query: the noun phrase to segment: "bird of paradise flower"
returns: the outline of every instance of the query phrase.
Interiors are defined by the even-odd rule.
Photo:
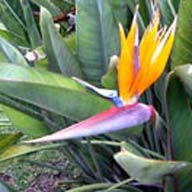
[[[160,18],[158,10],[155,10],[153,14],[153,18],[149,25],[146,29],[140,43],[139,42],[139,29],[137,20],[138,14],[137,10],[134,16],[131,27],[127,36],[125,34],[122,25],[119,23],[119,29],[121,45],[121,51],[119,61],[117,68],[118,74],[118,91],[107,90],[98,88],[82,80],[75,78],[74,79],[84,86],[102,96],[112,100],[116,106],[111,108],[80,122],[54,133],[34,140],[26,141],[27,143],[46,142],[78,138],[112,132],[142,124],[153,118],[155,113],[155,109],[152,106],[137,102],[142,93],[147,89],[160,77],[163,72],[170,54],[174,40],[176,25],[176,18],[169,28],[159,28]]]

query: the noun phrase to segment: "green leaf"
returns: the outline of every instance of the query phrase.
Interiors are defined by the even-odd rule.
[[[187,93],[188,93],[191,98],[192,96],[192,65],[190,64],[186,64],[188,65],[183,65],[175,68],[175,70],[174,70],[177,76],[179,77],[183,84]]]
[[[15,109],[2,104],[0,104],[0,105],[2,109],[6,114],[11,122],[13,126],[23,133],[33,137],[37,137],[42,136],[46,134],[50,133],[49,128],[46,126],[44,122],[36,119],[26,114]]]
[[[161,183],[164,176],[180,171],[180,170],[185,168],[190,165],[189,164],[185,162],[164,161],[161,160],[149,159],[139,156],[133,153],[126,149],[122,148],[121,151],[115,154],[114,157],[117,162],[131,177],[132,178],[142,183],[148,184],[152,184]]]
[[[144,21],[142,17],[143,17],[140,13],[140,11],[138,15],[139,27],[141,34],[143,34],[145,30],[145,26]],[[132,13],[134,15],[137,3],[138,2],[134,1],[127,0],[127,2],[128,6]],[[141,13],[145,14],[144,15],[144,19],[146,17],[146,13],[142,11]],[[146,3],[147,6],[149,3]],[[143,0],[142,3],[143,5]],[[142,9],[143,11],[143,6]]]
[[[33,153],[38,151],[50,149],[55,148],[59,148],[57,147],[65,145],[63,144],[52,144],[40,146],[36,146],[34,145],[32,146],[28,145],[16,144],[18,145],[14,145],[10,147],[2,153],[0,155],[0,163],[4,161],[11,160],[11,159],[19,157],[25,155]]]
[[[107,70],[110,57],[115,54],[119,54],[119,41],[118,28],[117,24],[114,19],[113,13],[108,0],[102,1],[104,0],[94,0],[90,1],[84,0],[77,0],[77,12],[76,27],[77,55],[82,67],[83,73],[86,80],[98,83],[101,77]]]
[[[172,4],[174,7],[176,11],[177,12],[178,12],[179,6],[181,0],[172,0]]]
[[[128,0],[124,0],[118,1],[111,0],[108,2],[110,2],[113,13],[115,17],[117,25],[119,23],[123,23],[121,24],[125,27],[127,27],[127,25],[130,21],[131,23],[131,15],[127,15],[130,14],[128,10],[127,1]]]
[[[43,7],[47,9],[53,16],[57,16],[62,13],[60,9],[58,9],[60,8],[56,6],[52,1],[48,0],[32,0],[30,1],[40,7],[42,6]]]
[[[169,127],[171,135],[171,142],[172,146],[170,146],[170,153],[172,154],[172,158],[174,158],[174,160],[180,160],[192,162],[192,155],[191,151],[190,146],[192,146],[192,141],[191,139],[192,131],[191,127],[192,123],[192,116],[191,105],[189,101],[189,98],[182,84],[181,80],[177,77],[176,78],[176,74],[172,74],[169,79],[169,83],[166,91],[168,108],[170,123]],[[174,180],[174,188],[176,188],[180,191],[185,192],[192,191],[192,183],[191,170],[188,170],[181,174]],[[180,73],[180,69],[183,69],[180,67],[176,71]],[[181,74],[178,75],[181,76]]]
[[[171,66],[173,68],[176,66],[188,63],[192,63],[192,35],[191,37],[192,31],[192,1],[190,0],[182,0],[180,4],[178,22],[178,28],[176,36],[175,45],[173,51],[173,53],[171,59],[172,59]]]
[[[76,54],[76,38],[75,33],[72,33],[68,35],[64,38],[64,40],[66,44],[71,50],[73,54]]]
[[[30,40],[31,46],[33,48],[34,48],[41,45],[41,38],[36,24],[33,16],[33,11],[32,13],[31,7],[28,0],[21,0],[21,5],[24,15],[27,28],[28,36]]]
[[[110,59],[109,68],[106,73],[106,74],[103,75],[101,80],[102,86],[103,86],[108,89],[116,89],[118,88],[117,75],[117,66],[119,61],[118,57],[114,56],[113,55]]]
[[[51,14],[45,8],[41,7],[41,13],[40,20],[41,30],[43,38],[43,44],[44,44],[47,55],[50,62],[50,67],[52,71],[56,71],[69,76],[74,76],[81,77],[81,71],[79,65],[79,64],[75,58],[72,54],[71,50],[68,48],[60,34],[56,31],[56,28],[55,28],[53,23]]]
[[[17,65],[1,64],[0,67],[0,92],[5,94],[9,96],[26,102],[35,105],[59,115],[65,116],[73,120],[78,121],[86,118],[94,114],[98,113],[111,106],[110,102],[100,97],[93,95],[88,92],[82,87],[74,81],[68,78],[43,70],[37,70],[33,68],[27,67],[22,67]]]
[[[106,189],[111,188],[116,184],[104,183],[96,183],[94,184],[85,185],[83,186],[74,188],[66,191],[67,192],[100,192],[98,191],[103,192],[101,191],[105,192],[109,190]],[[123,188],[124,189],[126,190],[124,191],[131,192],[141,192],[140,190],[135,188],[131,186],[127,186],[123,187],[123,185],[121,188],[122,190],[119,189],[119,190],[115,188],[115,190],[110,190],[108,191],[115,192],[122,192],[120,191],[124,192]]]
[[[20,9],[21,11],[20,3],[18,0],[13,2],[12,1],[10,2],[7,0],[1,0],[0,7],[0,18],[1,22],[5,25],[8,30],[15,33],[16,35],[22,39],[23,39],[21,43],[22,45],[25,41],[25,45],[29,44],[28,43],[25,35],[26,29],[26,27],[22,20],[18,14],[21,13]],[[15,8],[15,9],[12,7],[14,4]],[[18,12],[15,11],[17,10]]]
[[[161,14],[165,24],[170,25],[174,18],[174,14],[175,12],[173,5],[172,6],[171,1],[165,0],[158,0],[158,2]]]
[[[21,138],[22,134],[20,133],[6,133],[4,134],[0,134],[0,153],[1,153],[11,146],[13,145]]]
[[[27,61],[26,61],[21,53],[13,46],[4,39],[0,37],[0,62],[8,62],[17,64],[21,65],[28,66],[28,65]]]
[[[6,28],[4,24],[0,22],[0,37],[1,37],[5,39],[10,42],[14,42],[15,44],[22,45],[24,46],[26,42],[25,43],[25,39],[23,39],[23,37],[17,35],[15,31],[10,31]]]

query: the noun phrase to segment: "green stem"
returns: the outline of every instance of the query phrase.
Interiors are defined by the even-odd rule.
[[[98,177],[101,182],[102,180],[102,174],[98,163],[95,156],[95,153],[92,146],[91,140],[88,138],[87,139],[88,149],[90,153],[91,157],[93,161],[96,172],[96,176]]]
[[[89,142],[92,144],[102,144],[107,145],[120,147],[121,145],[122,144],[118,142],[106,141],[94,140],[90,140]],[[89,144],[88,141],[83,141],[80,142],[83,144]]]
[[[115,184],[102,183],[98,183],[96,184],[92,184],[80,187],[79,187],[65,191],[68,192],[93,192],[94,190],[98,190],[102,189],[100,190],[106,189],[113,186]]]
[[[107,189],[105,192],[109,192],[113,191],[113,190],[118,188],[134,180],[130,178],[127,179],[122,181],[116,184],[115,184]]]

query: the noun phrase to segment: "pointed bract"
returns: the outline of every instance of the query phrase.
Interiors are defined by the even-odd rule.
[[[129,105],[121,107],[120,108],[114,107],[103,112],[71,126],[63,129],[50,135],[45,136],[34,140],[24,142],[27,143],[31,143],[48,142],[62,140],[78,138],[97,135],[100,134],[108,133],[116,131],[127,128],[133,127],[144,123],[148,121],[152,117],[154,113],[154,109],[150,106],[140,103],[138,103],[134,105]]]

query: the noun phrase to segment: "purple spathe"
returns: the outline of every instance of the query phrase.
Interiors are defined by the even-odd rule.
[[[137,126],[146,122],[152,118],[154,113],[154,109],[151,106],[140,103],[135,103],[137,104],[122,106],[124,107],[113,107],[100,113],[89,118],[85,120],[68,127],[47,136],[25,142],[28,143],[47,142],[54,141],[70,139],[78,138],[97,135],[112,132],[131,127]]]

